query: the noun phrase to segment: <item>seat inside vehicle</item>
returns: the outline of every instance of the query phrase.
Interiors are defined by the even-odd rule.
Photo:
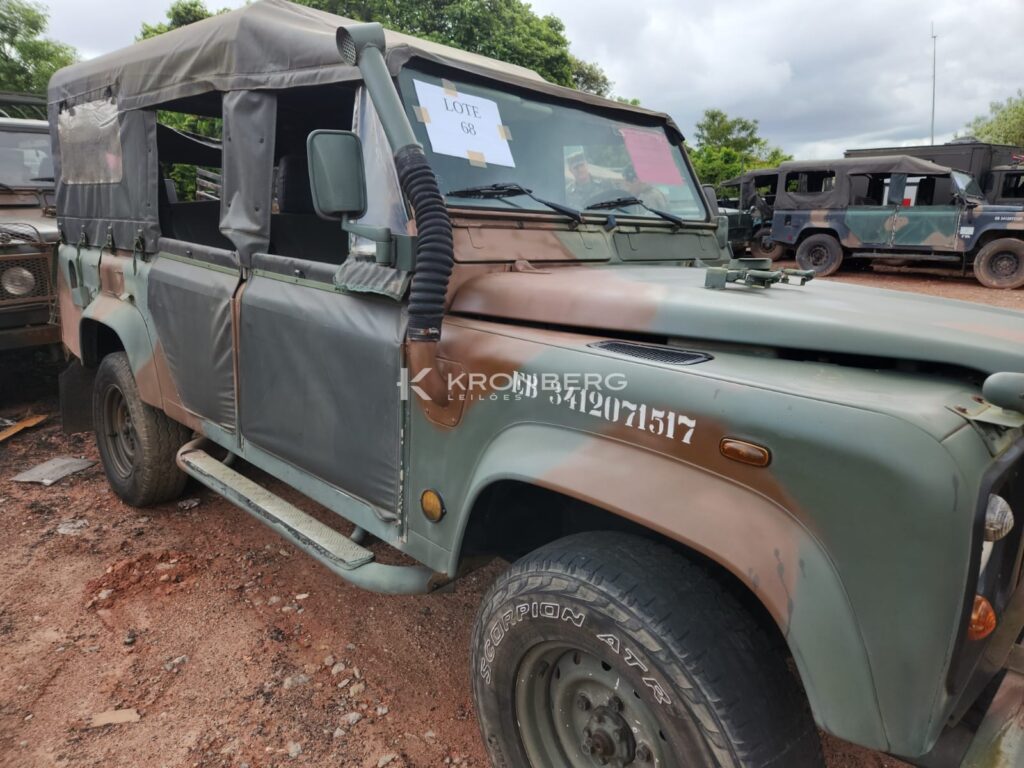
[[[321,219],[315,212],[310,187],[307,156],[303,154],[293,153],[281,157],[278,165],[276,190],[277,212],[271,215],[270,253],[335,264],[343,263],[348,251],[348,234],[342,230],[339,222]]]

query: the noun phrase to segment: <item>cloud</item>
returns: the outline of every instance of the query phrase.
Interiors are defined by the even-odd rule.
[[[535,11],[561,16],[576,54],[601,65],[615,83],[616,94],[640,98],[645,106],[670,113],[688,135],[705,109],[713,107],[760,121],[762,136],[799,157],[834,156],[849,147],[899,145],[928,140],[931,103],[931,21],[939,36],[935,140],[946,140],[976,116],[987,112],[989,103],[1017,93],[1024,70],[1024,49],[1019,40],[1024,24],[1024,4],[1018,0],[983,0],[971,4],[953,0],[862,0],[856,3],[849,0],[734,0],[728,3],[701,3],[661,0],[627,3],[616,0],[532,0]],[[143,22],[161,21],[171,0],[49,0],[51,15],[50,36],[73,44],[87,56],[130,45]],[[244,0],[211,0],[210,7],[238,7]]]
[[[980,3],[867,0],[856,2],[777,0],[769,3],[739,0],[729,3],[681,3],[676,0],[651,0],[630,5],[628,14],[618,0],[593,0],[585,5],[569,0],[534,0],[535,11],[554,13],[564,19],[576,55],[599,63],[614,81],[617,94],[640,98],[645,106],[669,112],[688,135],[706,108],[718,107],[732,114],[759,119],[763,136],[800,157],[834,155],[849,147],[895,145],[928,139],[931,103],[931,20],[935,22],[938,41],[936,140],[948,138],[976,115],[986,113],[989,103],[1016,93],[1024,66],[1024,49],[1018,39],[1024,24],[1024,5],[1017,0],[990,0]]]

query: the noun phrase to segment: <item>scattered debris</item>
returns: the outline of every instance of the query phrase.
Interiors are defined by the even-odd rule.
[[[289,757],[293,759],[299,756],[302,752],[302,746],[297,742],[288,742],[287,749]]]
[[[125,709],[116,709],[92,715],[87,727],[94,728],[111,725],[138,722],[141,718],[139,712],[134,708],[129,708]]]
[[[353,726],[359,722],[363,717],[361,713],[357,712],[351,712],[343,717],[343,721],[349,726]]]
[[[192,497],[180,501],[177,505],[179,510],[186,511],[197,508],[201,504],[201,499],[197,497]]]
[[[166,671],[177,671],[179,667],[189,660],[187,655],[182,655],[166,662],[163,666]]]
[[[137,637],[136,631],[133,629],[128,629],[122,643],[126,646],[131,646],[135,644]]]
[[[15,476],[13,480],[17,482],[24,482],[39,483],[48,487],[67,476],[93,466],[96,462],[91,460],[64,456],[55,458],[38,465]]]
[[[71,520],[61,522],[57,527],[56,532],[61,535],[72,536],[78,535],[83,530],[89,526],[89,521],[84,518],[76,518]]]
[[[397,754],[386,754],[388,755],[381,756],[377,763],[377,768],[383,768],[393,762],[397,758]]]
[[[306,674],[299,674],[298,675],[286,677],[283,683],[283,688],[286,690],[308,683],[310,679]]]
[[[0,442],[4,441],[21,431],[35,426],[41,423],[47,419],[47,415],[43,414],[39,415],[30,415],[16,422],[12,422],[4,418],[0,424],[1,429],[0,433]]]

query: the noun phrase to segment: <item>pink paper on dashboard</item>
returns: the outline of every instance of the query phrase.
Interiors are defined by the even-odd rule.
[[[682,184],[683,180],[674,159],[672,149],[663,133],[632,128],[619,128],[638,180],[650,184],[662,184],[675,185]]]

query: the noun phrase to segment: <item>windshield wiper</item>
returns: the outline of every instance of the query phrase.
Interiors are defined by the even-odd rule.
[[[570,218],[579,223],[583,223],[584,219],[582,213],[574,208],[540,198],[533,194],[532,191],[515,183],[496,183],[492,184],[449,191],[446,195],[453,197],[488,199],[501,199],[518,196],[526,196],[545,206]]]
[[[609,200],[600,202],[587,206],[587,210],[610,210],[634,206],[638,206],[680,227],[684,227],[687,223],[682,218],[670,213],[648,206],[640,199],[636,197],[620,197]],[[609,216],[609,224],[614,226],[614,216]]]

